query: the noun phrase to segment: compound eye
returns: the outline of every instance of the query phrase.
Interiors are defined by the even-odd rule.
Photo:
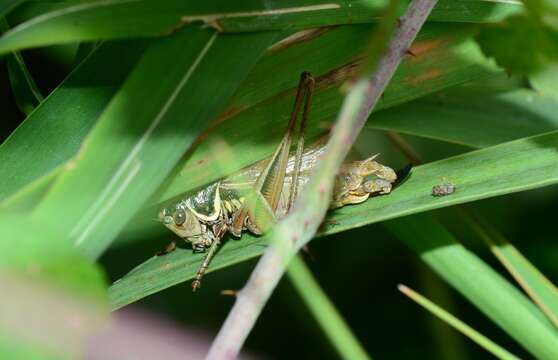
[[[173,216],[173,219],[176,225],[183,225],[186,219],[186,214],[184,210],[185,209],[180,208],[176,210]]]

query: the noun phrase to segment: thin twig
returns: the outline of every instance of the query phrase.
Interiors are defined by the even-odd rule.
[[[305,190],[297,200],[288,216],[279,222],[273,230],[271,244],[261,258],[244,288],[237,293],[236,301],[233,307],[209,351],[207,359],[229,359],[237,356],[261,311],[285,271],[290,260],[315,234],[328,208],[336,173],[377,102],[435,4],[437,0],[413,0],[409,6],[405,16],[399,20],[399,26],[377,66],[372,76],[361,77],[355,83],[346,97],[329,141],[323,159],[317,167]]]

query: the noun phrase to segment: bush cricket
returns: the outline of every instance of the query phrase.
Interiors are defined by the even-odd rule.
[[[305,72],[301,74],[293,108],[285,135],[272,156],[242,170],[238,173],[216,182],[187,195],[171,206],[160,210],[159,219],[167,227],[186,242],[190,243],[195,252],[207,252],[192,284],[194,291],[200,287],[202,279],[224,235],[229,233],[238,238],[246,230],[257,235],[263,233],[258,217],[261,212],[256,211],[255,204],[245,196],[247,188],[259,197],[259,204],[264,206],[275,220],[286,215],[291,207],[299,191],[306,183],[325,148],[324,143],[304,149],[304,133],[310,110],[315,80],[309,73]],[[357,204],[366,200],[371,196],[389,193],[396,182],[397,176],[394,170],[375,161],[376,154],[364,160],[345,162],[337,175],[330,209],[338,208],[349,204]],[[302,108],[302,114],[297,134],[296,149],[294,154],[290,155],[296,124]],[[173,251],[176,245],[174,240],[163,253]]]

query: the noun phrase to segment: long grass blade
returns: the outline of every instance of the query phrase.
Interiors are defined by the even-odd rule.
[[[558,356],[558,335],[555,329],[541,311],[524,295],[477,257],[466,249],[454,239],[452,235],[428,215],[415,215],[390,221],[385,224],[399,239],[419,255],[435,272],[476,306],[480,310],[532,354],[536,357],[542,359],[552,359]],[[524,330],[529,327],[529,331]]]
[[[462,211],[463,218],[468,222],[471,227],[486,243],[490,248],[493,253],[504,266],[517,282],[548,317],[558,329],[558,290],[554,284],[546,277],[526,258],[499,232],[491,225],[469,211]]]
[[[472,152],[414,168],[409,179],[388,196],[377,197],[356,206],[348,206],[334,211],[328,215],[318,234],[322,236],[406,215],[510,193],[558,183],[558,150],[558,131],[546,134],[514,141]],[[109,292],[113,308],[118,308],[173,285],[193,278],[201,259],[201,254],[192,254],[191,250],[180,249],[163,257],[149,259],[112,285]],[[212,263],[211,272],[259,255],[263,252],[264,246],[269,240],[268,236],[256,237],[245,234],[242,241],[227,241]],[[431,195],[431,188],[441,181],[444,176],[458,185],[458,190],[452,195],[440,198],[436,198]]]
[[[445,322],[472,340],[496,357],[505,360],[518,360],[519,358],[509,352],[462,321],[435,304],[426,298],[404,285],[399,285],[398,288],[402,293]]]
[[[144,42],[107,43],[102,46],[70,74],[0,146],[0,173],[12,175],[0,178],[0,201],[4,207],[7,199],[26,186],[49,174],[77,154],[83,140],[96,121],[98,117],[144,50],[146,45]],[[36,139],[31,143],[29,139]]]
[[[466,86],[455,87],[375,114],[374,121],[367,123],[367,128],[385,130],[458,144],[474,148],[481,148],[558,129],[558,115],[555,110],[558,106],[558,101],[550,96],[546,96],[532,90],[524,89],[499,90],[492,87]]]
[[[13,94],[17,105],[21,112],[29,116],[35,108],[43,99],[43,97],[39,90],[26,65],[23,58],[19,52],[15,52],[8,55],[6,60]]]
[[[230,143],[229,148],[236,161],[237,170],[272,154],[280,138],[292,108],[292,98],[296,89],[297,75],[304,71],[309,71],[316,77],[316,90],[313,100],[313,107],[306,134],[309,139],[319,136],[328,130],[343,101],[342,85],[357,75],[360,64],[366,60],[370,28],[366,26],[344,26],[327,31],[307,41],[296,42],[268,51],[236,93],[231,103],[212,125],[209,133],[205,134],[204,140],[179,166],[179,170],[162,191],[160,201],[165,201],[188,190],[199,187],[226,175],[213,166],[216,158],[210,155],[211,144],[221,138],[226,138]],[[468,25],[427,24],[420,32],[411,49],[416,56],[406,56],[394,76],[378,105],[377,109],[383,109],[469,81],[495,76],[501,73],[481,53],[472,39],[475,30]]]
[[[20,52],[16,52],[6,55],[6,63],[13,96],[20,111],[26,115],[29,115],[33,110],[43,99],[43,97],[39,90],[26,65]],[[4,17],[0,15],[0,33],[3,33],[9,30],[9,26]]]
[[[78,154],[64,169],[43,201],[34,211],[34,217],[54,226],[60,235],[91,258],[96,258],[109,246],[113,239],[142,204],[162,182],[171,169],[208,123],[224,106],[260,55],[276,36],[274,32],[228,36],[221,36],[211,30],[193,26],[180,30],[173,36],[150,45],[124,84],[115,95],[87,137]],[[239,56],[225,56],[234,50]]]
[[[314,28],[323,26],[375,22],[381,13],[381,9],[388,3],[384,0],[354,0],[349,2],[338,0],[323,1],[313,0],[297,0],[286,3],[278,0],[267,1],[263,3],[246,0],[232,2],[224,1],[185,2],[178,0],[155,1],[151,0],[122,1],[118,0],[98,0],[85,2],[68,1],[59,3],[44,10],[41,3],[28,5],[26,11],[37,15],[20,24],[8,34],[0,39],[0,53],[31,47],[43,46],[63,43],[151,36],[164,36],[185,25],[196,22],[201,22],[220,31],[231,32]],[[443,0],[433,12],[431,20],[448,22],[494,22],[521,11],[522,7],[520,3],[483,0],[468,1]]]

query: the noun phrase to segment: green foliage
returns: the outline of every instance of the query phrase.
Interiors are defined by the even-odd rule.
[[[558,129],[558,119],[555,114],[556,100],[549,96],[542,95],[534,91],[522,88],[502,89],[492,86],[475,86],[455,87],[378,113],[366,126],[371,129],[388,130],[462,145],[474,148],[481,148],[524,137]],[[471,119],[476,119],[473,124]]]
[[[490,247],[492,252],[497,256],[500,261],[514,278],[553,323],[558,327],[558,289],[532,264],[500,233],[493,227],[485,221],[468,213],[463,217],[468,220],[471,226]]]
[[[0,165],[2,173],[11,173],[11,177],[3,179],[0,195],[0,199],[4,201],[19,190],[46,175],[62,165],[77,153],[83,140],[128,73],[142,53],[146,43],[135,41],[123,43],[107,43],[101,47],[74,70],[66,80],[60,84],[20,126],[10,136],[0,147]],[[34,143],[33,147],[20,146],[27,140],[40,137],[42,141]],[[67,106],[72,103],[79,104],[79,106]],[[120,60],[115,62],[115,57]]]
[[[555,38],[527,16],[518,15],[513,17],[508,18],[504,22],[487,27],[481,31],[477,38],[484,53],[488,56],[495,58],[497,63],[506,69],[510,74],[530,74],[540,69],[549,62],[558,60],[558,46],[556,43]]]
[[[376,198],[359,205],[345,207],[334,211],[328,216],[320,233],[322,236],[410,214],[528,189],[558,182],[558,170],[555,166],[558,156],[554,147],[558,140],[558,131],[534,137],[523,139],[431,163],[413,169],[412,174],[405,184],[388,196]],[[191,256],[182,255],[189,250],[179,249],[163,257],[153,257],[111,286],[109,294],[113,307],[120,307],[165,288],[194,277],[202,254]],[[244,235],[241,242],[227,242],[213,262],[213,270],[256,256],[262,253],[268,239],[266,235],[259,237]],[[431,196],[431,187],[443,181],[444,177],[457,185],[458,189],[452,196],[437,198]]]
[[[20,54],[16,52],[7,56],[7,65],[11,84],[17,105],[24,114],[29,115],[39,103],[43,100],[43,96],[42,96],[28,71],[23,59]]]
[[[533,74],[542,70],[551,64],[558,64],[558,7],[554,0],[525,0],[526,9],[520,14],[513,15],[495,24],[484,26],[477,38],[483,51],[487,56],[495,58],[496,62],[512,74]]]
[[[342,24],[369,23],[376,19],[388,2],[384,0],[356,0],[348,2],[338,0],[325,2],[314,0],[267,1],[263,3],[246,0],[232,2],[225,0],[217,0],[191,3],[178,0],[167,0],[163,1],[145,0],[129,2],[96,0],[83,3],[64,1],[46,7],[40,2],[30,4],[23,10],[32,14],[33,18],[20,24],[0,41],[0,53],[23,48],[63,43],[136,37],[141,36],[164,36],[192,22],[204,22],[226,32],[296,29]],[[439,21],[472,22],[501,20],[505,15],[516,12],[521,8],[517,4],[493,3],[482,0],[463,2],[458,9],[451,0],[444,0],[439,7],[439,12],[434,10],[432,18]]]
[[[8,13],[24,1],[25,0],[3,0],[1,1],[0,2],[0,16],[3,16]]]
[[[229,97],[263,49],[275,37],[275,33],[267,33],[226,36],[219,36],[213,31],[191,27],[178,32],[171,37],[150,46],[99,118],[76,157],[62,171],[46,197],[35,211],[36,217],[48,224],[63,216],[74,226],[57,228],[59,234],[71,241],[89,256],[95,258],[103,252],[118,232],[147,198],[160,184],[176,162],[204,128],[209,120],[218,114],[220,107]],[[238,57],[228,63],[230,67],[218,66],[220,59],[232,48],[240,49],[245,44],[244,58]],[[211,70],[220,76],[212,80],[198,74]],[[82,192],[80,197],[68,197],[67,193]],[[122,138],[120,134],[130,132],[133,136]],[[217,87],[217,80],[224,84]],[[190,44],[183,47],[185,40]],[[101,164],[104,171],[98,171]],[[159,72],[164,70],[164,76]],[[81,191],[85,187],[87,192]]]
[[[239,169],[260,159],[271,153],[283,134],[292,106],[292,88],[296,86],[297,77],[287,77],[275,70],[281,68],[284,72],[297,74],[305,70],[317,75],[317,91],[313,98],[313,107],[307,133],[307,138],[315,138],[325,132],[335,118],[343,99],[342,84],[356,75],[361,58],[368,52],[367,42],[370,38],[370,26],[347,26],[330,30],[314,40],[283,49],[267,53],[248,76],[219,120],[224,122],[208,134],[206,140],[188,157],[181,163],[179,172],[173,177],[160,196],[159,201],[164,201],[188,190],[218,179],[225,175],[213,165],[216,159],[222,157],[213,144],[220,139],[228,139],[227,152],[232,153],[235,163],[231,165]],[[376,110],[388,108],[445,88],[469,81],[491,77],[501,73],[480,52],[471,38],[474,30],[470,25],[440,24],[426,24],[413,46],[416,56],[407,56],[394,76]],[[266,121],[260,121],[263,113]]]
[[[21,112],[27,115],[32,112],[36,105],[42,101],[43,97],[37,87],[26,66],[20,53],[18,52],[14,52],[6,56],[6,63],[11,85],[14,98]],[[0,14],[0,33],[3,33],[10,29],[5,19]]]
[[[387,222],[386,226],[402,241],[414,251],[442,277],[473,303],[497,324],[524,346],[536,357],[542,359],[552,359],[558,355],[558,336],[554,328],[537,308],[518,290],[455,240],[451,234],[427,215],[415,215]],[[530,331],[525,331],[525,326],[529,326]],[[514,316],[509,316],[512,311]]]
[[[170,239],[172,235],[154,219],[160,204],[217,180],[272,154],[285,130],[299,73],[308,70],[316,76],[316,91],[307,132],[308,143],[324,135],[333,124],[348,87],[363,65],[377,60],[378,51],[371,51],[371,31],[378,31],[377,17],[385,13],[386,0],[322,1],[309,0],[184,2],[176,0],[27,2],[0,0],[0,17],[6,16],[12,30],[3,21],[0,48],[6,75],[0,81],[7,90],[0,158],[0,280],[7,295],[0,300],[0,308],[22,317],[14,324],[0,316],[0,356],[20,359],[74,357],[81,354],[90,332],[99,330],[110,309],[120,308],[194,277],[203,255],[185,247],[165,256],[152,257],[154,250],[145,246],[158,237]],[[340,239],[333,267],[341,273],[332,287],[324,278],[315,281],[300,261],[293,265],[293,283],[338,353],[364,357],[382,345],[363,341],[363,332],[349,326],[357,310],[346,306],[340,310],[347,324],[333,306],[352,278],[361,291],[370,277],[391,272],[367,261],[365,277],[352,273],[356,242],[349,231],[360,227],[364,244],[390,248],[395,242],[381,242],[381,231],[370,224],[383,222],[399,240],[531,355],[544,359],[558,358],[557,314],[558,298],[552,274],[544,274],[533,265],[552,252],[532,228],[528,240],[543,246],[537,261],[531,262],[510,243],[519,239],[488,220],[468,222],[466,216],[455,216],[452,222],[466,224],[467,231],[446,228],[430,215],[420,213],[499,196],[515,206],[527,224],[534,220],[524,208],[529,201],[515,193],[558,183],[558,161],[557,10],[555,1],[525,1],[525,7],[511,2],[441,0],[401,64],[365,128],[378,137],[361,136],[363,147],[382,154],[379,161],[388,164],[402,162],[399,150],[382,142],[385,132],[400,133],[432,154],[425,165],[418,166],[391,194],[331,212],[317,235],[316,249],[326,245],[325,237]],[[216,271],[261,255],[270,237],[244,234],[239,241],[226,241],[208,270]],[[71,43],[79,51],[65,63],[75,62],[65,79],[50,79],[51,70],[62,64],[42,54],[51,54],[52,46],[40,52],[26,49]],[[470,232],[482,237],[531,300],[482,258],[482,248],[468,241]],[[69,316],[79,316],[88,330],[73,338],[67,352],[56,340],[72,335]],[[24,326],[36,315],[54,334],[46,341]],[[196,310],[185,306],[190,317],[215,303],[181,292],[181,300],[193,302]],[[457,185],[457,192],[445,197],[431,197],[431,187],[447,180]],[[500,349],[475,334],[481,345],[503,355],[521,348]],[[137,259],[126,255],[110,261],[121,250],[141,253]],[[530,77],[506,79],[505,71]],[[367,320],[366,333],[375,330],[375,322]],[[483,334],[486,329],[465,319]],[[34,296],[19,296],[21,288]],[[382,299],[383,292],[369,299]],[[110,286],[106,278],[117,280]]]
[[[314,278],[301,257],[297,256],[292,260],[287,273],[290,279],[305,303],[318,321],[321,327],[341,357],[349,359],[369,359],[369,356],[358,342],[333,305]]]
[[[526,0],[524,3],[533,19],[544,26],[554,30],[554,31],[558,30],[558,3],[554,0]]]
[[[536,90],[542,94],[556,98],[558,98],[558,91],[555,85],[558,81],[558,62],[553,64],[548,64],[541,69],[530,76],[529,79],[531,84]]]

